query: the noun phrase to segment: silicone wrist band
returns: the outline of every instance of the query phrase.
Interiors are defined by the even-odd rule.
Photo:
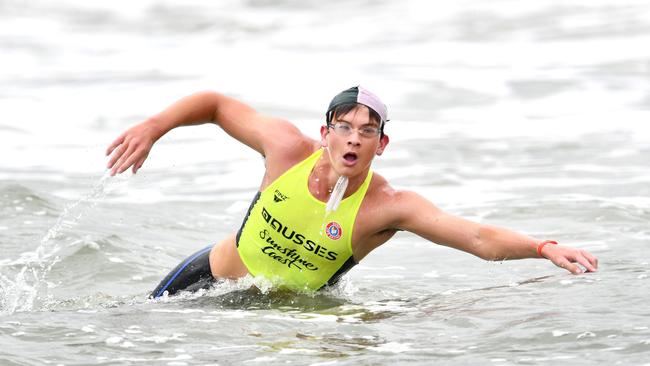
[[[543,241],[537,245],[537,253],[539,256],[540,257],[545,258],[542,254],[541,252],[544,246],[548,244],[558,245],[557,244],[559,243],[556,241],[550,240],[547,240]]]

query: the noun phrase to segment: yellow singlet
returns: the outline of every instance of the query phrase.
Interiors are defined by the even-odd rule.
[[[342,200],[337,210],[326,215],[326,204],[313,197],[308,188],[308,178],[315,164],[323,153],[322,148],[304,160],[292,167],[256,196],[237,236],[237,247],[240,256],[252,276],[262,276],[279,285],[297,290],[317,290],[325,285],[335,283],[339,277],[356,264],[352,256],[351,238],[355,220],[360,206],[368,188],[372,175],[370,171],[359,189],[350,196]]]

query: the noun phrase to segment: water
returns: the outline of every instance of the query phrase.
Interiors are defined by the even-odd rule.
[[[400,364],[496,365],[595,364],[647,365],[650,354],[649,289],[650,153],[650,48],[650,4],[646,1],[462,1],[434,5],[422,0],[364,2],[268,1],[175,2],[0,1],[0,297],[0,365],[120,365],[311,364],[315,365]],[[221,285],[204,293],[151,301],[145,295],[184,257],[237,229],[262,176],[262,160],[211,125],[179,129],[159,140],[139,174],[106,179],[104,149],[120,132],[184,95],[210,88],[241,98],[261,111],[293,120],[305,133],[315,137],[331,96],[358,82],[379,94],[389,106],[389,146],[374,168],[399,188],[415,190],[449,212],[589,250],[600,258],[600,272],[573,277],[543,260],[489,263],[402,233],[354,268],[338,288],[312,296],[278,292],[259,282],[260,291],[251,290],[254,278]]]

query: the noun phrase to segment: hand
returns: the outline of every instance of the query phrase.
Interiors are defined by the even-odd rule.
[[[159,137],[152,121],[146,121],[130,128],[117,138],[108,148],[106,152],[107,156],[113,153],[106,168],[111,169],[111,176],[122,173],[131,167],[134,175],[145,161],[154,143]]]
[[[566,247],[559,245],[545,245],[541,252],[542,256],[552,261],[557,266],[565,269],[574,274],[579,274],[584,272],[576,263],[578,263],[584,267],[587,272],[596,272],[598,265],[598,259],[587,251]]]

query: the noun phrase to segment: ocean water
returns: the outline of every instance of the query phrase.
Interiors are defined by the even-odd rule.
[[[650,365],[650,158],[650,2],[641,0],[459,1],[454,2],[402,1],[146,1],[0,1],[0,365],[235,365],[239,364],[352,365]],[[106,176],[104,148],[124,130],[181,97],[199,90],[212,89],[240,98],[264,113],[286,117],[315,138],[331,96],[357,83],[377,92],[388,105],[390,145],[374,168],[400,189],[415,190],[451,213],[588,250],[600,258],[599,272],[573,276],[543,260],[487,262],[403,232],[361,262],[337,288],[313,296],[282,292],[252,278],[221,284],[207,291],[151,301],[145,298],[165,274],[186,256],[237,229],[262,176],[263,160],[212,125],[176,129],[158,142],[138,175]]]

